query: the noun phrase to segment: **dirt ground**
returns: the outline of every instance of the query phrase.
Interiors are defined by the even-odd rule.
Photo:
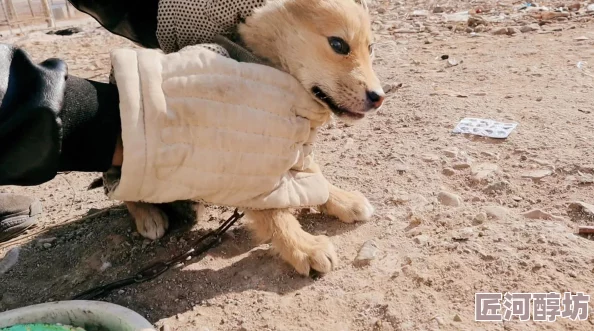
[[[594,24],[592,15],[585,12],[586,3],[569,17],[550,17],[553,7],[541,12],[520,10],[520,2],[426,1],[377,2],[372,8],[377,41],[375,67],[380,77],[391,90],[383,110],[354,128],[337,122],[324,129],[316,152],[327,177],[341,187],[363,192],[378,209],[372,222],[347,225],[312,211],[298,213],[303,225],[310,233],[330,235],[340,258],[337,270],[317,280],[301,277],[271,253],[266,245],[257,246],[242,225],[234,228],[219,247],[152,281],[113,292],[105,300],[134,309],[159,327],[166,325],[173,330],[594,330],[594,312],[586,322],[559,319],[555,322],[474,322],[474,292],[582,292],[594,296],[594,240],[576,233],[577,225],[594,225],[594,206],[574,213],[576,200],[594,205],[594,77],[588,69],[594,67]],[[128,275],[148,264],[184,251],[188,243],[232,212],[224,208],[208,207],[210,218],[186,231],[181,226],[154,243],[135,234],[127,211],[117,202],[107,200],[101,189],[88,192],[86,188],[99,174],[68,173],[38,187],[2,187],[0,191],[24,193],[40,198],[46,211],[39,225],[19,240],[0,247],[0,257],[13,247],[21,246],[21,256],[13,268],[0,277],[0,311],[36,303],[68,299],[78,292]],[[67,61],[71,74],[107,82],[110,49],[133,44],[92,24],[83,24],[83,32],[65,38],[37,32],[24,36],[4,37],[3,41],[23,46],[37,60],[58,56]],[[507,139],[494,139],[450,133],[457,123],[467,116],[519,123]],[[377,244],[377,255],[366,267],[352,265],[362,244],[371,239]],[[479,19],[450,14],[471,9],[480,9]],[[487,22],[475,29],[467,27],[482,19]]]

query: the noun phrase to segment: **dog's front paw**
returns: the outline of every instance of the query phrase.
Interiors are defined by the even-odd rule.
[[[370,220],[374,212],[374,208],[366,197],[361,193],[357,191],[349,192],[338,189],[335,188],[331,193],[328,201],[320,208],[323,213],[336,217],[343,222],[348,223],[352,223],[356,221],[366,221]]]
[[[332,271],[338,260],[334,246],[328,237],[323,235],[315,236],[305,233],[306,235],[302,240],[296,241],[291,245],[287,245],[283,247],[276,247],[282,250],[280,253],[284,260],[293,266],[298,273],[306,276],[310,275],[311,270],[324,274]]]
[[[167,215],[159,208],[153,205],[146,203],[133,203],[127,202],[126,204],[130,213],[134,219],[134,220],[138,233],[144,237],[153,240],[161,238],[166,232],[169,227],[169,223]]]

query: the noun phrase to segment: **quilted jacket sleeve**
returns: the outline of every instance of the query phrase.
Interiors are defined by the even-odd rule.
[[[112,52],[112,62],[120,96],[120,109],[124,150],[121,181],[109,196],[113,199],[157,203],[192,199],[220,205],[258,209],[283,208],[324,204],[328,197],[327,184],[321,174],[308,171],[310,162],[308,146],[316,130],[316,124],[327,120],[328,112],[314,100],[293,76],[265,65],[238,62],[221,56],[199,46],[190,46],[176,53],[164,54],[158,51],[123,49]]]

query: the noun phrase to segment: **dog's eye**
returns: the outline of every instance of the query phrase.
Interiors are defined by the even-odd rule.
[[[338,37],[329,37],[328,40],[329,44],[334,51],[339,54],[344,55],[348,55],[350,52],[350,48],[348,44],[342,39]]]

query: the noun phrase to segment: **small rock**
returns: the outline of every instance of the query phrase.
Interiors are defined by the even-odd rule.
[[[450,57],[450,58],[447,59],[447,66],[450,67],[456,66],[462,61],[459,61],[455,59]]]
[[[507,34],[510,35],[514,35],[519,34],[521,33],[519,29],[515,27],[508,27],[507,30]]]
[[[416,244],[418,244],[422,246],[426,245],[429,241],[429,237],[425,235],[418,235],[420,236],[416,236],[413,240]]]
[[[483,191],[486,193],[490,193],[499,192],[505,191],[509,189],[511,184],[509,182],[503,181],[497,181],[485,187]]]
[[[582,41],[589,40],[589,38],[585,36],[580,36],[573,39],[577,41]]]
[[[113,265],[109,262],[104,262],[99,269],[100,272],[102,272],[111,267]]]
[[[563,217],[555,216],[549,213],[543,211],[539,209],[533,209],[531,210],[521,214],[523,216],[529,219],[537,219],[550,220],[563,221]]]
[[[377,12],[380,14],[384,14],[386,11],[386,9],[382,7],[381,7],[377,9]]]
[[[451,167],[457,170],[460,170],[467,169],[471,167],[471,164],[467,162],[457,162],[459,163],[454,163]]]
[[[594,12],[594,3],[589,4],[586,8],[586,11],[589,12]]]
[[[49,237],[47,238],[40,238],[36,240],[36,243],[38,247],[41,246],[47,248],[51,247],[52,242],[53,243],[58,239],[55,237]],[[50,246],[49,247],[45,247],[45,243],[50,244]]]
[[[452,239],[459,241],[464,241],[468,240],[472,237],[473,233],[473,229],[471,228],[465,228],[455,232],[452,236]]]
[[[160,331],[171,331],[171,327],[170,327],[167,325],[163,325],[160,329]]]
[[[520,28],[520,32],[525,33],[526,33],[534,31],[540,30],[540,26],[537,24],[531,24],[529,25],[525,25],[521,27]]]
[[[457,148],[453,148],[451,149],[445,149],[443,152],[445,155],[449,157],[454,158],[458,155],[459,151]]]
[[[581,9],[581,4],[578,2],[574,2],[576,3],[573,3],[567,6],[567,8],[571,11],[579,11],[580,7]]]
[[[396,162],[394,165],[394,169],[396,172],[401,174],[407,171],[408,171],[408,166],[405,164],[401,162]]]
[[[538,102],[542,101],[543,98],[541,97],[537,97],[536,100]]]
[[[414,10],[412,14],[412,16],[420,17],[424,17],[429,15],[429,12],[426,10]]]
[[[48,249],[52,247],[52,244],[48,242],[44,243],[43,244],[43,248]]]
[[[499,166],[497,164],[491,163],[482,163],[471,167],[472,179],[477,182],[483,181],[499,170]]]
[[[454,169],[450,168],[444,168],[442,171],[443,174],[447,176],[452,176],[456,174],[454,173],[456,173]]]
[[[457,313],[454,317],[454,321],[457,322],[461,322],[462,320],[461,318]]]
[[[378,247],[374,240],[368,240],[363,244],[358,253],[354,261],[354,265],[358,266],[362,266],[369,265],[371,261],[376,258],[379,251]]]
[[[434,319],[437,323],[439,326],[444,326],[445,324],[444,320],[440,316],[436,316],[435,318],[434,316]]]
[[[507,208],[500,206],[485,206],[484,210],[487,216],[492,219],[501,220],[505,219],[509,214],[509,212]]]
[[[401,83],[395,84],[391,83],[387,83],[383,85],[383,89],[386,94],[396,90],[402,87],[404,85]]]
[[[444,11],[443,7],[441,7],[437,6],[433,8],[432,12],[437,14],[438,13],[443,13]]]
[[[459,196],[449,192],[442,191],[440,191],[437,198],[439,202],[443,205],[454,207],[457,207],[461,205],[462,200]]]
[[[478,225],[484,223],[487,219],[487,215],[485,212],[481,212],[474,217],[473,222],[474,225]]]
[[[519,202],[523,200],[523,198],[518,196],[513,196],[511,197],[514,201]]]
[[[580,201],[576,201],[571,203],[570,203],[568,208],[569,210],[569,214],[577,215],[582,216],[588,219],[593,220],[594,220],[594,205],[590,204]]]
[[[535,181],[538,181],[545,177],[552,175],[552,171],[547,169],[543,169],[541,170],[536,170],[530,171],[523,173],[521,177],[524,178],[531,179]]]
[[[422,160],[426,162],[437,162],[441,159],[440,158],[438,155],[434,154],[427,153],[429,154],[423,154],[422,156]]]
[[[495,35],[507,35],[508,33],[508,31],[506,27],[500,27],[502,28],[497,28],[491,31],[492,34]]]
[[[178,321],[183,322],[185,321],[185,317],[181,314],[177,314],[176,317]]]

